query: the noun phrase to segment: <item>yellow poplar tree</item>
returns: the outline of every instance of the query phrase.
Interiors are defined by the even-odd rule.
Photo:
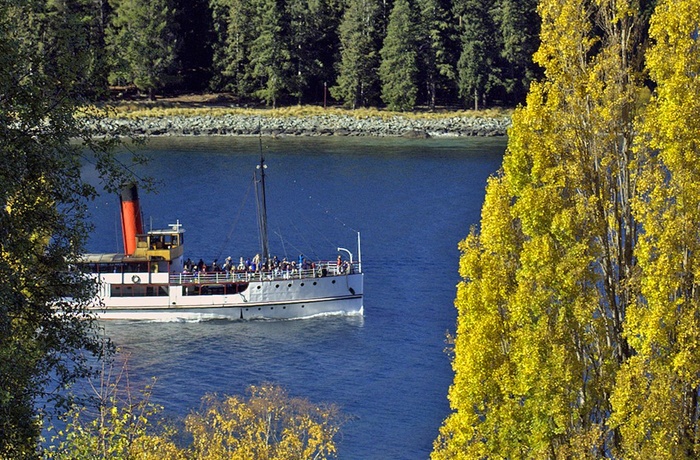
[[[641,156],[646,156],[639,180],[639,191],[634,203],[635,214],[643,230],[636,252],[639,262],[641,297],[628,310],[626,336],[636,353],[621,369],[612,399],[614,422],[622,436],[621,457],[628,458],[679,459],[700,457],[700,435],[698,397],[700,382],[700,295],[697,276],[700,269],[700,84],[700,3],[695,0],[660,1],[650,24],[650,35],[653,45],[647,53],[647,68],[657,87],[640,126],[642,134],[638,147]]]
[[[460,276],[456,301],[458,320],[453,367],[456,377],[448,395],[454,412],[447,418],[434,445],[433,459],[474,458],[600,458],[615,450],[620,434],[607,423],[611,413],[610,397],[618,368],[633,354],[623,333],[627,305],[638,295],[634,251],[638,228],[631,210],[639,164],[632,148],[640,93],[640,44],[644,22],[639,3],[633,0],[542,0],[537,8],[542,18],[541,46],[534,58],[545,70],[544,82],[532,84],[525,106],[516,110],[501,174],[488,182],[479,231],[475,230],[461,244]]]

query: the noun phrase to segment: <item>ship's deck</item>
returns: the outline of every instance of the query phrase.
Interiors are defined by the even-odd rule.
[[[220,271],[216,272],[182,273],[170,274],[169,280],[171,284],[175,285],[198,284],[206,285],[230,283],[245,283],[253,281],[278,281],[315,278],[331,276],[341,276],[349,274],[361,273],[360,264],[356,262],[349,264],[339,266],[334,262],[323,262],[315,264],[315,268],[305,269],[293,269],[287,270],[277,269],[270,271],[262,271],[248,272],[234,271],[226,272]]]

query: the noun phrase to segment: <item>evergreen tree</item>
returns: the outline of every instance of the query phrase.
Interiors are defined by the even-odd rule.
[[[337,29],[339,25],[341,9],[339,4],[334,0],[288,0],[286,4],[286,13],[289,22],[290,50],[292,61],[292,84],[291,91],[300,104],[303,99],[318,99],[323,96],[318,91],[325,83],[334,79],[333,62],[338,51],[337,40]],[[314,89],[318,90],[314,97]]]
[[[331,93],[333,97],[342,101],[347,106],[354,108],[361,106],[367,106],[376,101],[378,80],[379,55],[377,45],[377,16],[379,9],[376,0],[349,0],[340,27],[341,56],[338,65],[338,74],[337,85],[331,88]]]
[[[413,109],[416,103],[417,91],[417,77],[418,73],[417,62],[416,41],[414,37],[415,24],[414,15],[408,0],[396,0],[390,16],[387,35],[380,53],[382,60],[379,71],[380,78],[382,83],[382,98],[390,110],[397,110],[401,111]]]
[[[484,104],[490,91],[500,83],[498,56],[500,48],[492,15],[493,11],[494,0],[460,0],[454,7],[460,22],[460,34],[461,48],[460,55],[457,65],[459,94],[464,100],[473,102],[475,110],[478,110],[480,103]]]
[[[454,35],[455,31],[448,17],[448,9],[438,0],[417,0],[419,12],[419,18],[417,28],[419,80],[424,88],[425,98],[429,107],[433,110],[437,104],[438,94],[449,97],[456,83],[455,65],[456,60],[452,51],[454,46]]]
[[[178,44],[177,65],[182,75],[181,83],[186,89],[200,91],[204,89],[212,76],[214,31],[213,26],[213,16],[209,0],[173,0],[173,20],[175,24],[176,40]]]
[[[154,99],[155,91],[163,87],[176,59],[176,45],[175,36],[172,31],[174,11],[167,0],[111,0],[114,11],[107,37],[112,61],[111,83],[133,83],[139,90],[147,92],[150,99]]]
[[[250,61],[250,49],[253,39],[256,35],[255,28],[255,22],[251,20],[255,15],[255,9],[251,0],[211,0],[212,13],[214,18],[214,29],[217,36],[214,47],[213,63],[217,72],[210,83],[213,88],[231,91],[238,97],[250,97],[255,86]]]
[[[259,20],[256,30],[257,36],[252,42],[250,50],[250,58],[252,69],[252,76],[258,80],[257,88],[254,94],[273,107],[277,106],[277,101],[283,96],[289,93],[291,85],[290,76],[292,67],[291,56],[286,40],[286,25],[283,21],[283,5],[281,0],[259,0],[256,4],[257,16]]]
[[[514,102],[520,102],[524,100],[530,83],[540,77],[541,72],[532,58],[539,45],[539,30],[540,22],[537,13],[537,0],[500,0],[496,13],[496,20],[499,26],[502,46],[501,53],[503,67],[502,72],[502,79],[507,93],[513,98]]]
[[[44,11],[47,27],[47,33],[53,35],[54,39],[60,40],[71,36],[73,41],[62,43],[60,49],[76,56],[82,56],[81,66],[79,70],[80,75],[75,80],[81,84],[80,93],[91,100],[95,100],[105,97],[108,86],[105,41],[105,34],[107,7],[107,0],[61,0],[63,1],[46,2],[48,7]],[[76,29],[84,32],[79,41],[65,30]]]

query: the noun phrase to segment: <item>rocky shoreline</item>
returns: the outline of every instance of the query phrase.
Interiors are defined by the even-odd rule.
[[[495,117],[468,117],[420,118],[399,116],[381,117],[356,117],[349,115],[328,114],[297,117],[293,116],[276,117],[272,116],[227,114],[218,116],[207,115],[127,118],[108,118],[92,123],[92,128],[97,135],[176,136],[276,136],[360,136],[417,138],[479,136],[504,136],[511,123],[509,116]]]

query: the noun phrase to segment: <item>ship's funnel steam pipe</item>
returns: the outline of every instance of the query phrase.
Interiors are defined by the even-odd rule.
[[[132,255],[136,249],[136,235],[143,234],[143,227],[140,207],[139,203],[137,187],[135,183],[131,183],[123,186],[120,196],[120,203],[122,228],[124,248],[125,255]]]

